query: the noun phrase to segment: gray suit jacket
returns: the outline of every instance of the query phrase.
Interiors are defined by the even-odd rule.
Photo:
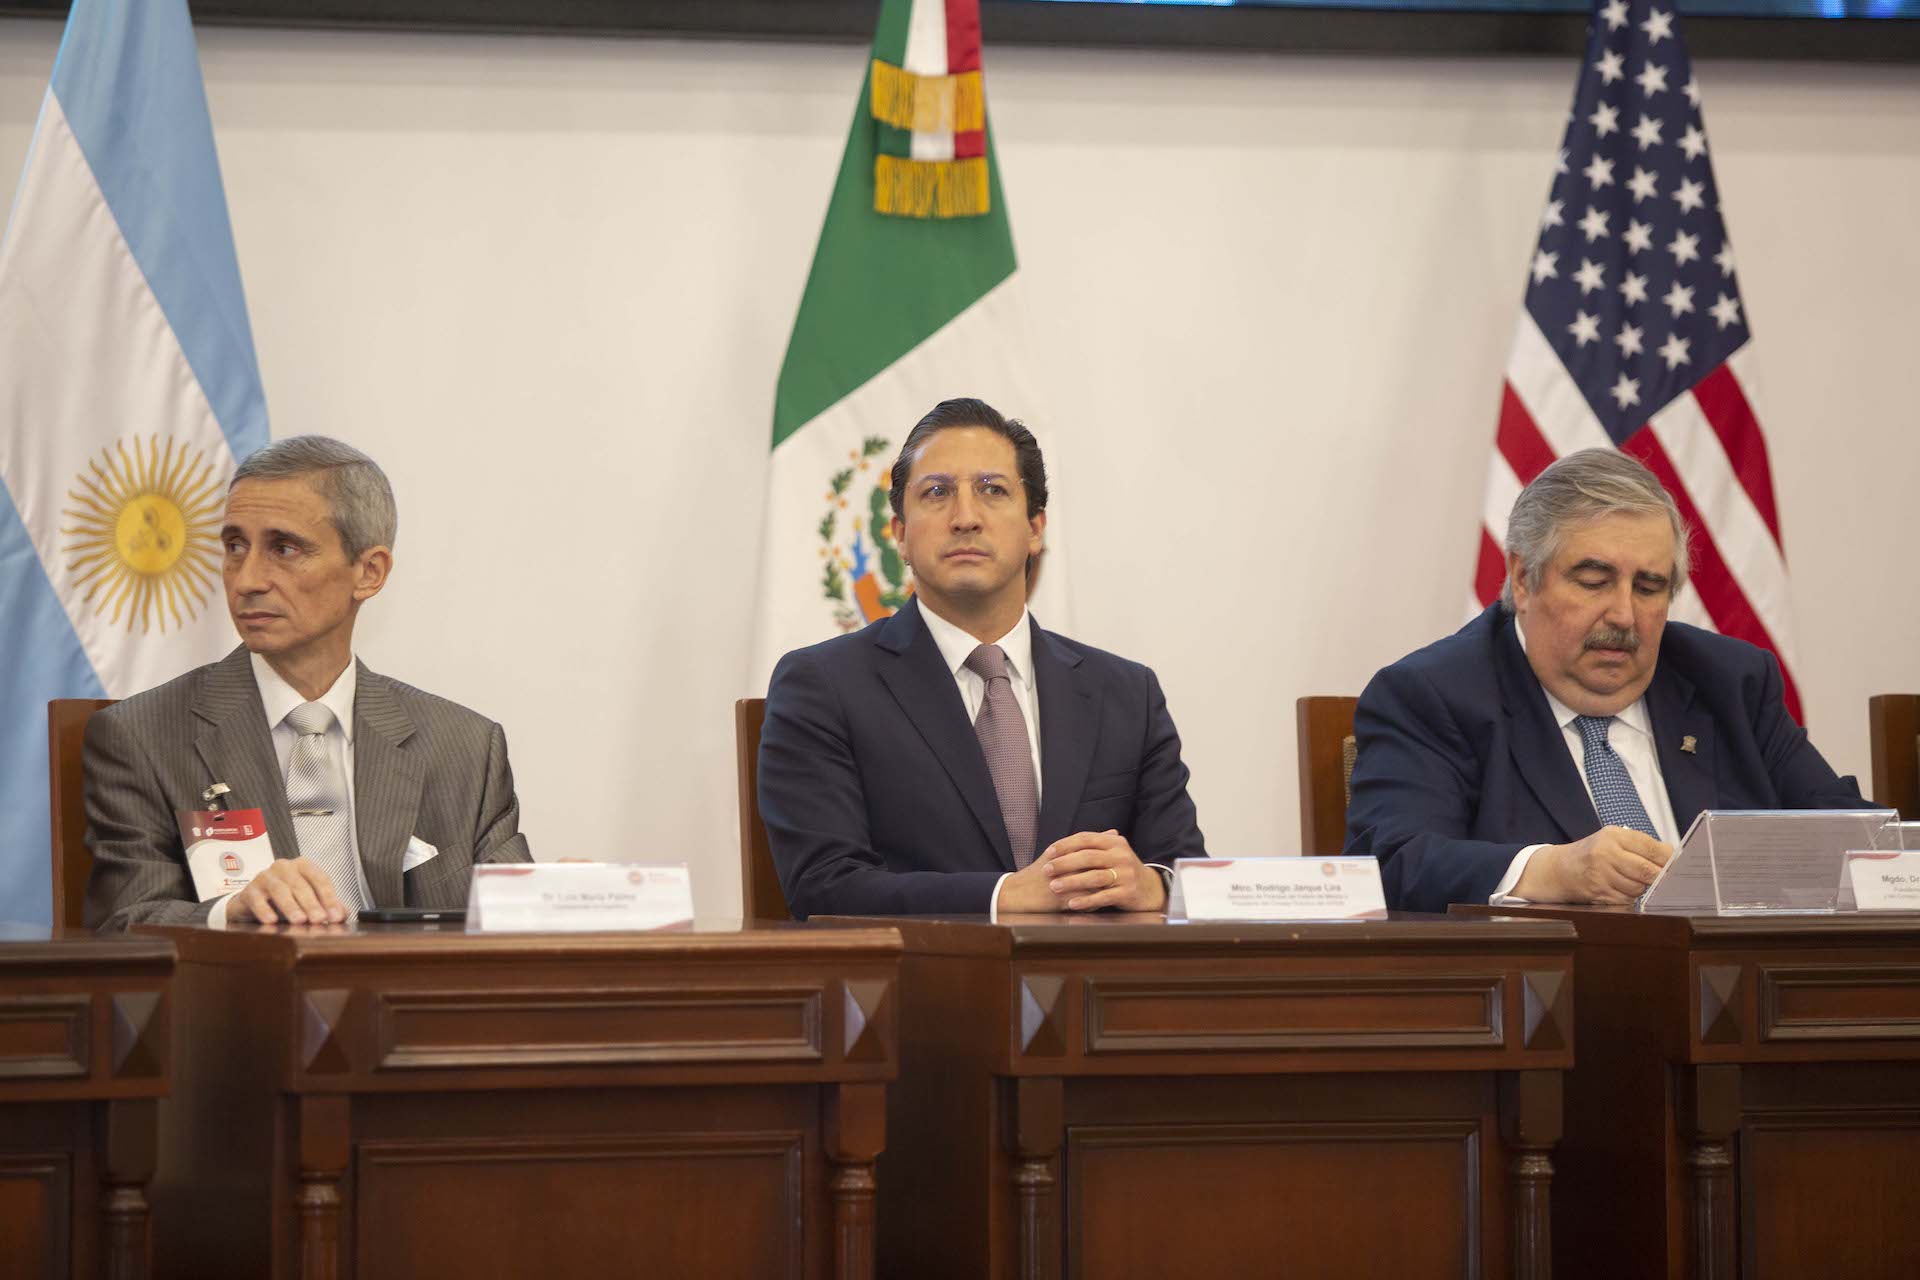
[[[205,922],[213,904],[197,902],[176,821],[175,811],[207,808],[201,793],[215,781],[228,784],[233,808],[262,808],[276,858],[298,857],[298,846],[264,709],[246,648],[92,715],[84,739],[87,839],[95,860],[86,903],[87,924],[104,931],[136,924]],[[473,864],[529,861],[501,726],[461,706],[369,671],[358,665],[354,717],[354,817],[358,848],[376,906],[463,906]],[[403,875],[402,856],[413,835],[438,848],[439,855]]]

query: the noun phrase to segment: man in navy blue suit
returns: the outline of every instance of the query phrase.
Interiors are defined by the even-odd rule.
[[[1042,551],[1047,493],[1044,463],[1031,431],[978,400],[956,399],[936,405],[905,439],[889,480],[893,538],[914,574],[915,598],[897,613],[860,631],[786,654],[771,678],[759,755],[758,804],[787,901],[796,915],[1161,910],[1172,859],[1205,856],[1176,731],[1152,670],[1042,629],[1025,609],[1032,565]]]
[[[1537,902],[1625,903],[1652,882],[1697,814],[1704,809],[1855,808],[1865,806],[1853,778],[1838,778],[1785,709],[1781,668],[1764,649],[1666,618],[1688,572],[1687,527],[1671,498],[1646,466],[1616,450],[1588,449],[1560,458],[1524,489],[1514,505],[1507,536],[1507,579],[1502,598],[1460,631],[1380,671],[1359,698],[1346,850],[1379,856],[1389,906],[1431,911],[1508,894]]]

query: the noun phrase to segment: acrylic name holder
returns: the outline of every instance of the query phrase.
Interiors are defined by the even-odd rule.
[[[563,932],[642,931],[691,928],[693,913],[689,873],[685,864],[651,865],[617,863],[537,863],[478,866],[473,871],[467,907],[467,932]]]
[[[1672,859],[1637,903],[1641,911],[1715,912],[1722,915],[1849,912],[1856,909],[1847,856],[1852,851],[1899,852],[1904,834],[1895,810],[1848,810],[1704,811],[1698,815]]]
[[[1228,859],[1178,859],[1174,865],[1176,894],[1185,918],[1194,921],[1270,921],[1386,918],[1387,910],[1376,858],[1330,858],[1289,856]]]

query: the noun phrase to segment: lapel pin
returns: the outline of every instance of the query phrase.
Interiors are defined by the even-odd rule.
[[[1680,745],[1680,749],[1683,753],[1692,754],[1697,754],[1697,743],[1695,735],[1684,735]]]

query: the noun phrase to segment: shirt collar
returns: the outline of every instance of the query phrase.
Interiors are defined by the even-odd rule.
[[[1650,719],[1643,696],[1613,716],[1619,724],[1634,730],[1651,739]],[[1546,699],[1556,724],[1564,730],[1571,727],[1580,714],[1569,707],[1556,697],[1545,685],[1541,684],[1541,690]],[[1515,616],[1513,623],[1516,636],[1524,655],[1526,649],[1526,640],[1524,632]]]
[[[270,731],[278,728],[292,710],[307,701],[258,653],[249,653],[252,670],[265,710]],[[353,740],[353,715],[357,684],[357,660],[351,653],[346,667],[330,688],[317,700],[331,710],[348,744]]]
[[[957,676],[967,659],[981,642],[959,627],[934,612],[922,601],[920,605],[921,614],[951,674]],[[1031,641],[1030,616],[1024,607],[1020,617],[1011,629],[996,642],[1006,655],[1012,678],[1023,686],[1030,686],[1032,682]]]

